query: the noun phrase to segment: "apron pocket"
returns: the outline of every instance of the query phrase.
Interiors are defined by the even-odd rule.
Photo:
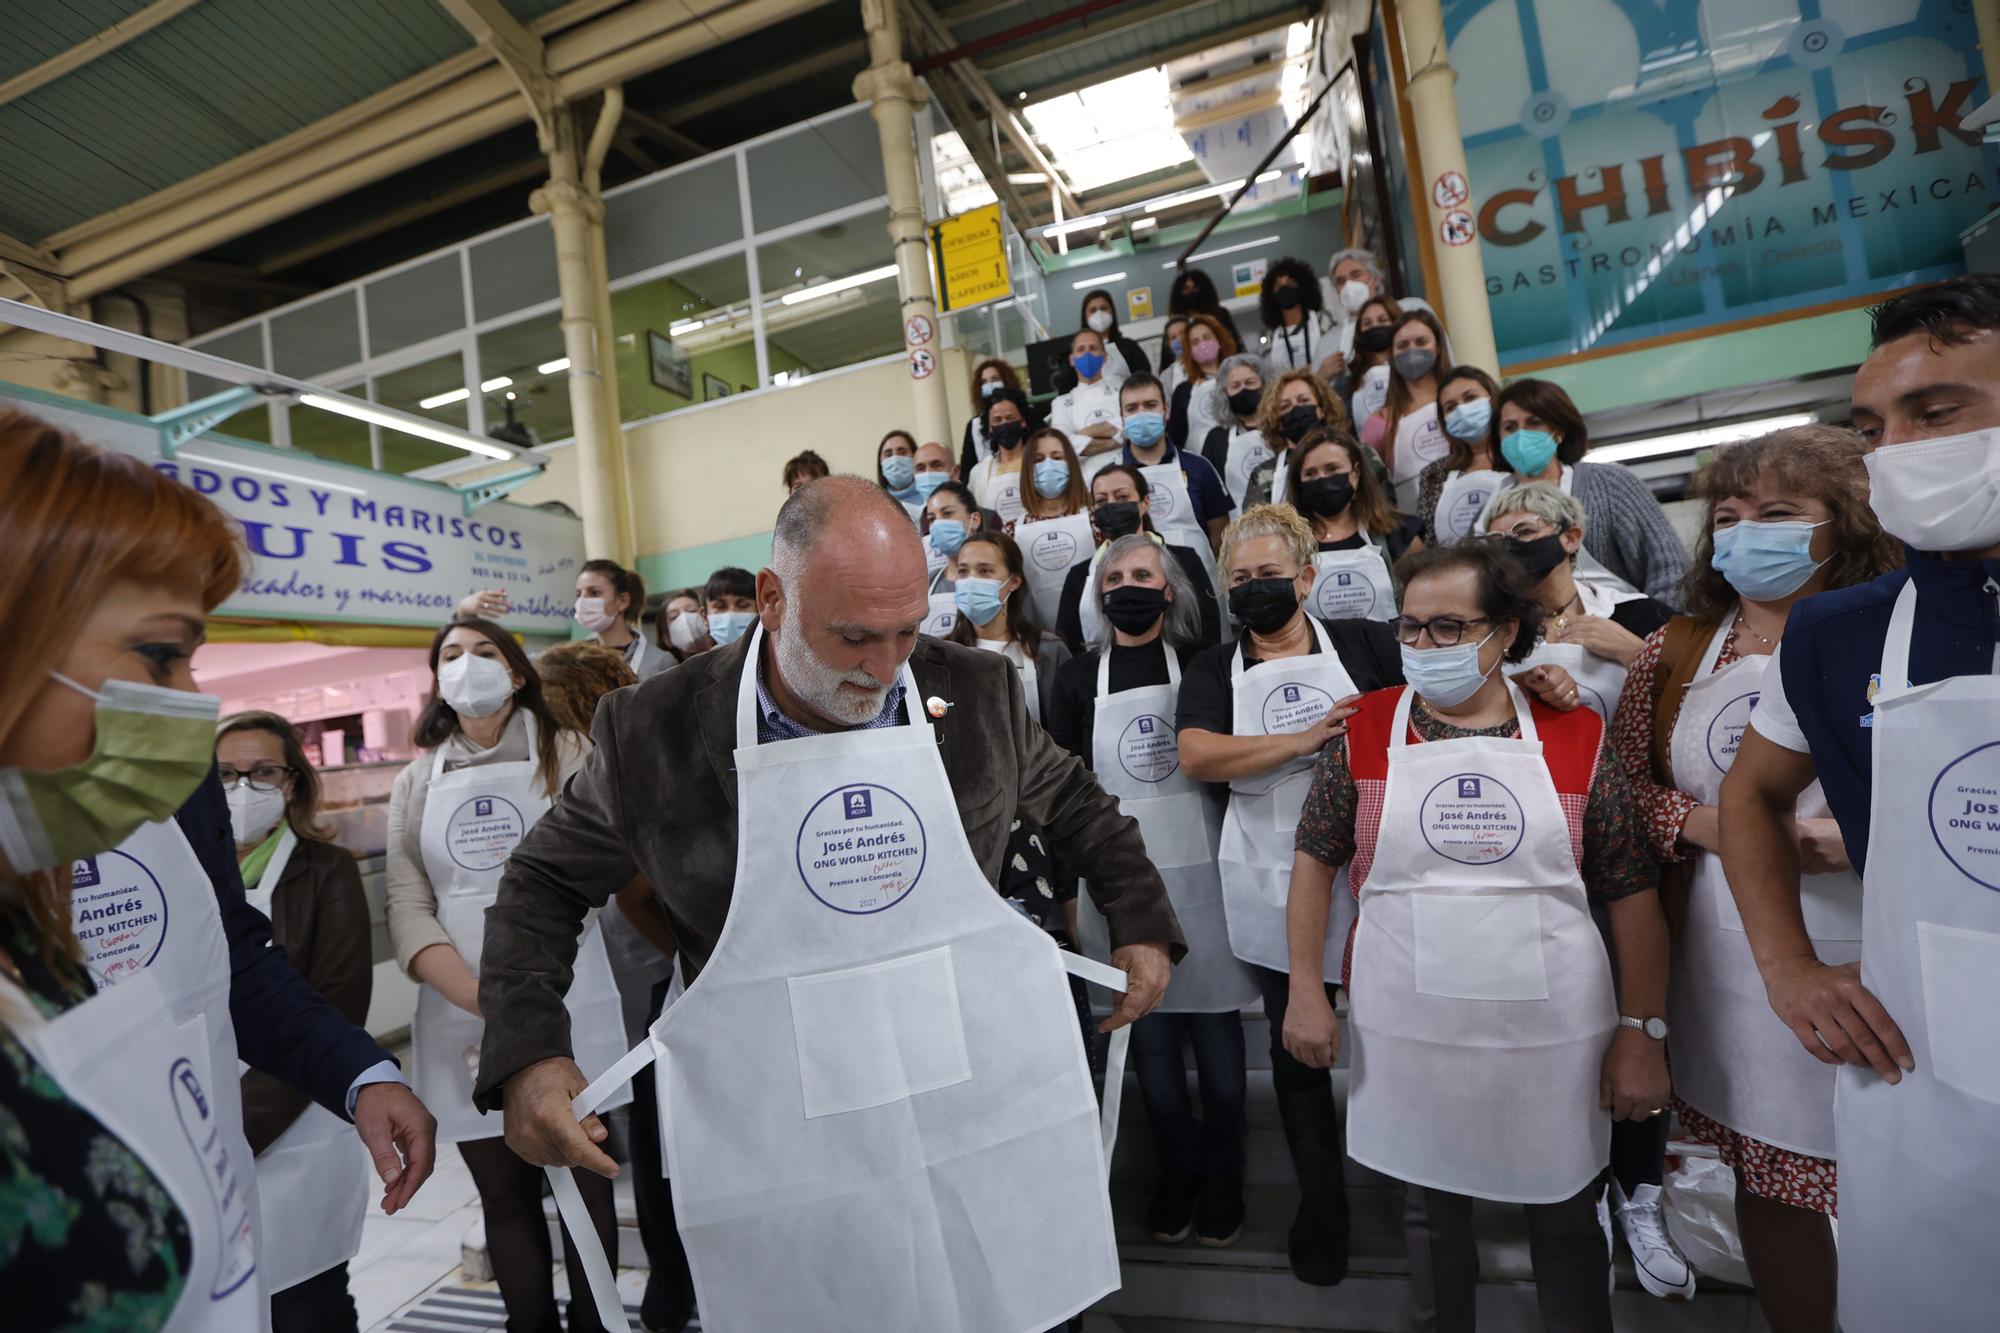
[[[1504,1001],[1546,1000],[1549,996],[1540,924],[1539,893],[1517,891],[1508,893],[1453,895],[1411,893],[1414,943],[1414,986],[1418,993],[1456,999]]]
[[[1996,1056],[1991,1017],[2000,1005],[2000,935],[1918,921],[1917,934],[1931,1070],[1940,1081],[1984,1102],[2000,1104],[2000,1056]]]
[[[787,979],[807,1120],[884,1105],[969,1080],[971,1073],[950,946],[853,969]]]

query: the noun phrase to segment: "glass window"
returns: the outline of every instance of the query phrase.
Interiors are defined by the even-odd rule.
[[[370,397],[385,406],[462,429],[469,428],[468,400],[471,395],[465,383],[463,357],[455,353],[381,376],[371,382]],[[399,474],[466,457],[465,451],[384,427],[380,430],[382,471]]]
[[[485,418],[489,431],[498,431],[510,418],[529,432],[529,439],[516,438],[516,443],[545,444],[569,438],[573,433],[568,365],[559,315],[551,313],[479,336],[479,361],[483,384],[494,386],[485,391]]]
[[[339,368],[355,365],[363,359],[356,293],[350,289],[270,317],[274,370],[293,377],[308,378]]]
[[[374,358],[463,328],[465,316],[459,254],[454,252],[372,283],[365,287],[370,356]]]
[[[756,358],[746,259],[731,256],[612,293],[612,301],[621,419],[629,422],[745,391],[757,385]]]
[[[470,252],[475,315],[481,321],[498,317],[557,298],[559,292],[554,241],[548,219],[539,217],[533,223],[474,246]]]
[[[298,404],[292,404],[288,410],[291,447],[315,456],[367,468],[373,466],[370,426],[353,418]]]
[[[613,280],[743,239],[742,215],[733,154],[681,172],[669,178],[634,188],[607,199],[605,226],[608,269]]]
[[[220,358],[255,367],[265,367],[263,348],[263,325],[257,322],[214,337],[190,342],[192,348]],[[187,398],[191,402],[234,387],[232,383],[189,372],[186,376]]]
[[[880,142],[872,117],[863,108],[850,114],[750,148],[746,155],[755,230],[767,231],[856,203],[881,197],[885,192]]]
[[[769,352],[769,367],[774,383],[900,351],[904,345],[897,283],[884,209],[758,248],[758,260]]]

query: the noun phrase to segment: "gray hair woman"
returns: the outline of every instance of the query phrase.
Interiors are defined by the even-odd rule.
[[[1226,357],[1219,365],[1212,384],[1203,390],[1211,395],[1211,412],[1219,424],[1199,443],[1198,451],[1215,467],[1235,505],[1241,510],[1249,478],[1259,465],[1274,455],[1257,426],[1263,396],[1270,382],[1267,367],[1261,355],[1245,352]]]
[[[1110,543],[1092,572],[1088,596],[1102,608],[1108,594],[1121,587],[1147,586],[1163,588],[1167,598],[1161,633],[1171,647],[1204,646],[1210,641],[1203,636],[1198,597],[1178,561],[1169,557],[1163,544],[1151,535],[1140,533],[1123,536]],[[1111,619],[1107,616],[1098,618],[1089,646],[1093,652],[1103,652],[1116,640],[1117,632]]]

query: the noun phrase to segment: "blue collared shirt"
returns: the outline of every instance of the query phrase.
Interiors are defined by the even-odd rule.
[[[784,713],[767,688],[760,661],[757,665],[758,744],[764,744],[825,734],[801,723]],[[902,725],[904,721],[902,710],[904,686],[900,677],[886,695],[882,709],[874,719],[860,724],[851,730],[870,730]]]

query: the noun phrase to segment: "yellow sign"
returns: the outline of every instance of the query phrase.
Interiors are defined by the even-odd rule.
[[[956,311],[1012,296],[1000,207],[997,203],[935,223],[929,228],[933,263],[938,282],[940,311]]]
[[[1152,290],[1149,286],[1129,289],[1126,293],[1127,319],[1134,321],[1150,318],[1152,314]]]

